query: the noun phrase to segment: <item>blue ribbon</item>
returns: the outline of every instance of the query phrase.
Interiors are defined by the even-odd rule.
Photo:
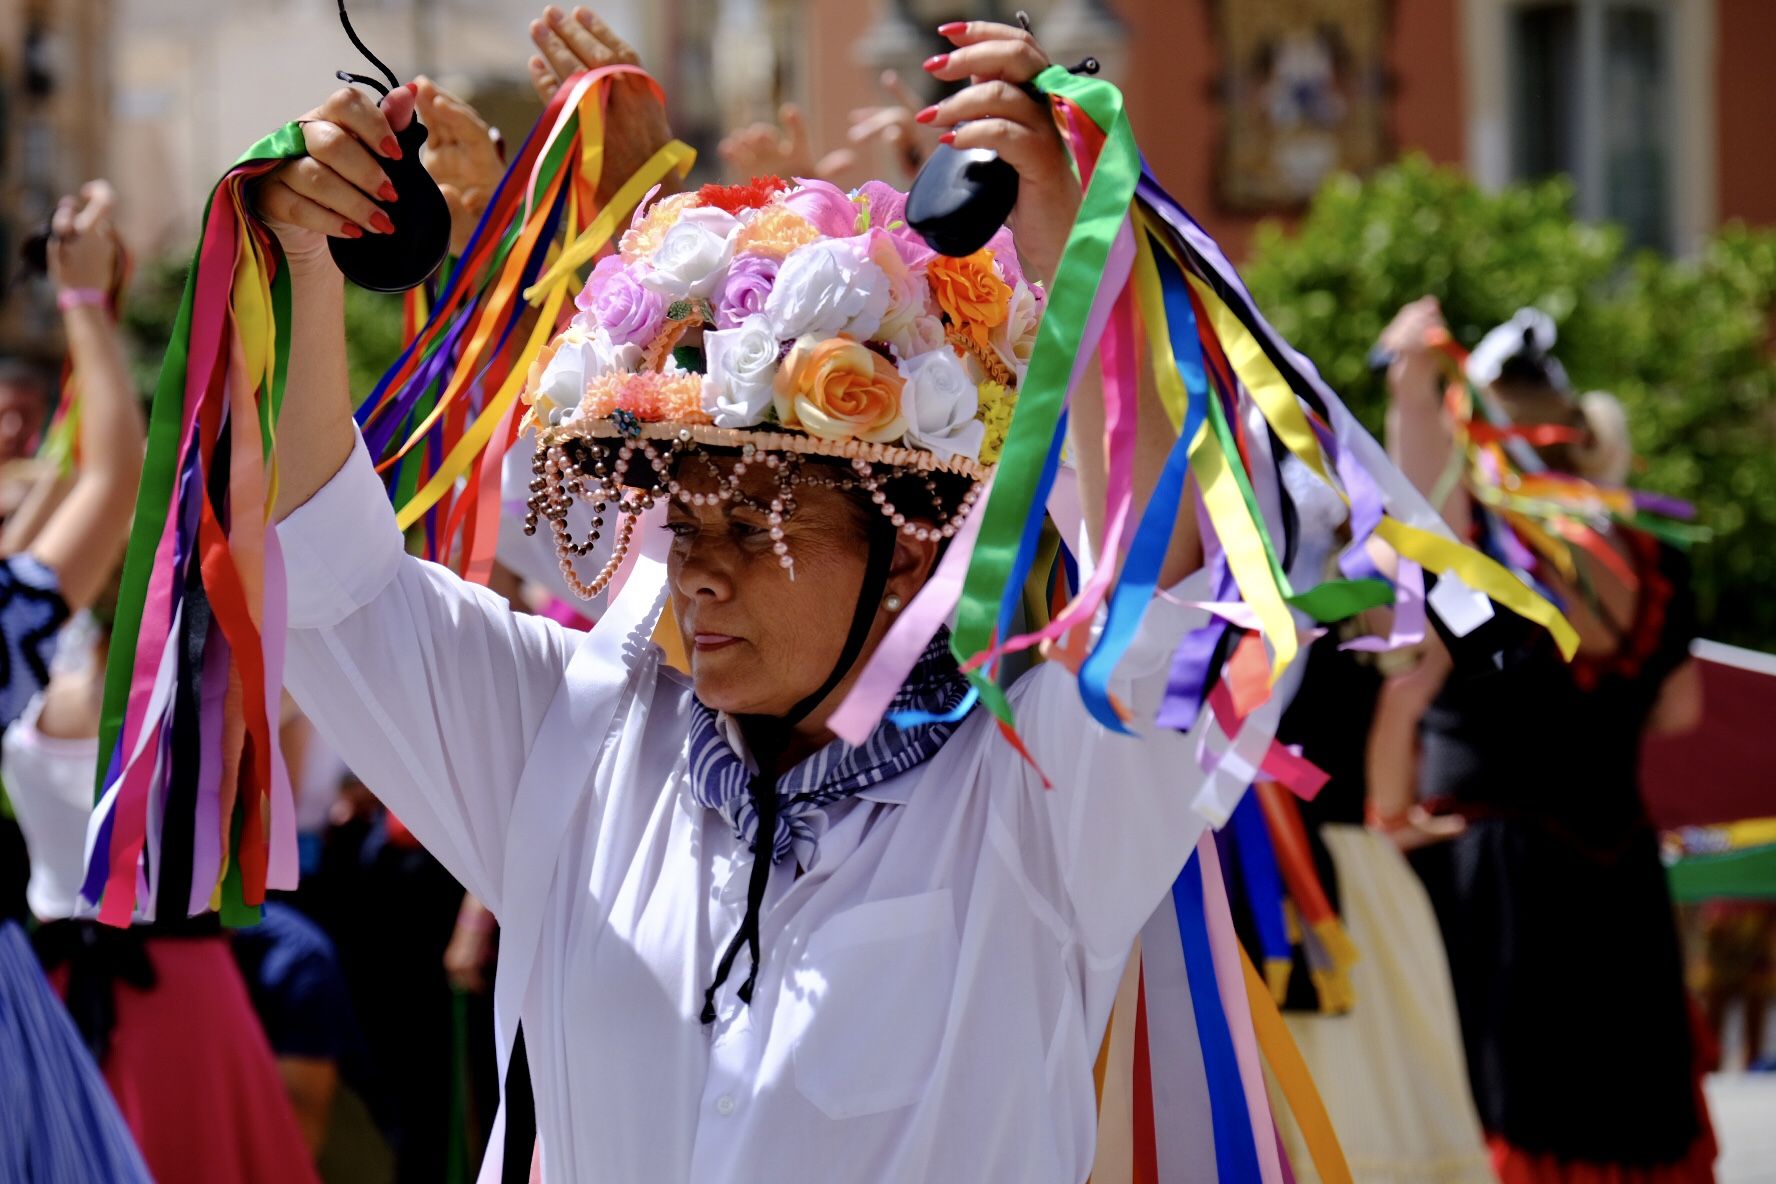
[[[1184,425],[1168,456],[1141,517],[1111,601],[1099,641],[1080,668],[1079,682],[1082,699],[1090,713],[1107,728],[1129,734],[1111,703],[1107,683],[1115,668],[1132,643],[1147,607],[1152,598],[1173,534],[1189,471],[1189,448],[1206,417],[1208,392],[1198,328],[1183,275],[1162,248],[1153,251],[1163,291],[1167,333],[1189,398]],[[1148,326],[1149,333],[1160,327]]]
[[[1282,882],[1270,833],[1256,796],[1249,792],[1242,796],[1231,817],[1233,843],[1261,952],[1265,960],[1291,961],[1292,957],[1284,910]]]
[[[1175,883],[1172,892],[1210,1098],[1215,1152],[1220,1184],[1260,1184],[1261,1178],[1253,1128],[1227,1018],[1221,1004],[1206,923],[1206,909],[1201,860],[1194,853]]]

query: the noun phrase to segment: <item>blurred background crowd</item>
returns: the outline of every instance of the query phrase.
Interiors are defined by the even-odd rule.
[[[1755,825],[1776,814],[1776,457],[1776,155],[1769,152],[1776,8],[1769,0],[1024,0],[613,0],[599,9],[666,88],[674,132],[700,150],[696,181],[772,173],[906,184],[936,139],[912,115],[939,94],[919,63],[942,48],[934,27],[956,17],[1008,18],[1021,5],[1056,61],[1095,57],[1122,88],[1153,170],[1235,258],[1268,316],[1377,431],[1388,395],[1370,351],[1398,308],[1433,292],[1455,338],[1468,344],[1527,304],[1551,314],[1574,389],[1613,390],[1626,409],[1636,456],[1631,483],[1694,502],[1712,538],[1692,554],[1707,708],[1698,732],[1649,745],[1644,771],[1650,811],[1663,829],[1696,992],[1730,1071],[1770,1066],[1764,1019],[1776,1000],[1776,828]],[[59,367],[65,347],[54,289],[21,264],[21,246],[87,178],[109,177],[118,193],[114,230],[135,261],[119,316],[138,388],[146,395],[169,337],[200,212],[211,185],[243,148],[328,91],[334,68],[361,68],[326,0],[0,0],[0,359],[0,514],[12,512],[52,414],[54,385],[11,366]],[[326,1180],[468,1180],[496,1100],[488,998],[496,925],[291,713],[284,723],[305,841],[303,887],[234,945],[305,1135]],[[354,0],[353,20],[366,41],[404,77],[424,73],[512,143],[524,136],[540,110],[530,71],[532,0]],[[1770,1179],[1776,1167],[1767,1121],[1776,1093],[1746,1076],[1711,1083],[1723,1179]],[[402,345],[400,299],[348,291],[354,385],[366,392]],[[524,607],[556,612],[514,580],[504,590]]]

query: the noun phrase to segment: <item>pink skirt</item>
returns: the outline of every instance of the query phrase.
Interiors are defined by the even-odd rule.
[[[225,935],[198,937],[150,937],[145,944],[158,981],[147,991],[116,982],[116,1020],[102,1072],[155,1180],[194,1184],[318,1184],[319,1178]],[[57,990],[65,990],[65,970],[55,974]]]

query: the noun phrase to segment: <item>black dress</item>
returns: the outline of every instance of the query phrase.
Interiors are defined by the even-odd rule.
[[[1642,584],[1636,619],[1615,656],[1566,665],[1549,646],[1503,672],[1449,683],[1423,719],[1420,791],[1435,807],[1466,815],[1470,824],[1461,837],[1414,857],[1438,912],[1450,958],[1474,1095],[1487,1133],[1531,1155],[1649,1167],[1681,1161],[1705,1129],[1694,1083],[1695,1057],[1677,934],[1655,832],[1643,807],[1638,771],[1641,736],[1665,679],[1686,659],[1695,616],[1683,557],[1644,536],[1628,536]]]

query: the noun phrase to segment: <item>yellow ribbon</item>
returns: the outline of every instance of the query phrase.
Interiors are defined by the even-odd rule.
[[[560,283],[574,274],[608,242],[620,219],[626,216],[671,171],[683,178],[695,161],[696,151],[688,145],[675,140],[661,148],[619,189],[606,206],[580,236],[572,241],[545,274],[523,294],[525,300],[535,304],[545,297],[551,285]]]
[[[1544,628],[1553,636],[1563,656],[1570,661],[1577,653],[1579,640],[1576,632],[1562,614],[1549,602],[1534,593],[1525,583],[1488,557],[1449,538],[1413,527],[1390,517],[1383,517],[1376,527],[1376,534],[1403,556],[1418,563],[1422,568],[1439,573],[1453,572],[1471,588]]]
[[[1207,315],[1228,362],[1288,450],[1309,466],[1330,488],[1341,488],[1331,477],[1317,439],[1294,392],[1255,337],[1232,310],[1204,282],[1186,270],[1185,275]]]
[[[569,290],[568,285],[558,284],[549,294],[543,312],[537,319],[523,350],[510,369],[498,392],[477,417],[431,477],[397,512],[397,523],[402,532],[411,527],[452,488],[490,441],[492,434],[527,382],[532,361],[552,337],[558,314]]]
[[[1323,1184],[1352,1184],[1352,1175],[1314,1081],[1266,986],[1242,948],[1241,959],[1254,1028],[1261,1049],[1307,1145],[1310,1156]]]

